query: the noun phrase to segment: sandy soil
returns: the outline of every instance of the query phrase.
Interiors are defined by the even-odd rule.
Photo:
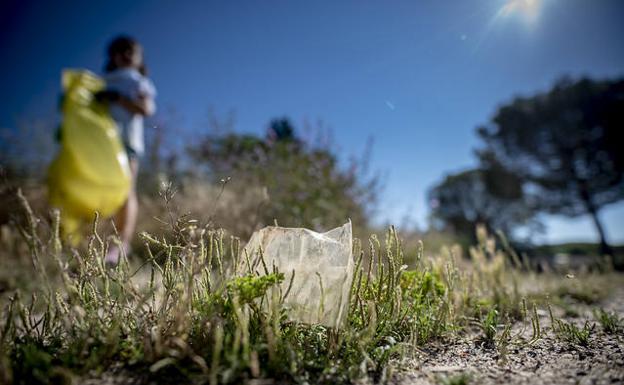
[[[624,384],[624,338],[622,334],[616,336],[605,334],[597,323],[588,347],[581,347],[557,340],[550,328],[550,318],[543,311],[540,315],[540,321],[545,330],[542,339],[531,345],[525,343],[511,344],[506,355],[500,355],[496,348],[485,346],[479,339],[477,332],[469,333],[459,341],[441,343],[419,350],[415,359],[405,365],[402,370],[393,376],[389,383],[397,385],[419,384],[442,384],[446,380],[458,379],[463,373],[470,377],[469,384],[600,384]],[[612,292],[608,299],[600,305],[608,310],[617,312],[620,317],[624,316],[624,287]],[[580,326],[586,319],[594,322],[590,308],[580,305],[580,318],[563,318]],[[531,332],[530,325],[523,333],[529,339]],[[514,330],[514,334],[522,331],[519,324]]]

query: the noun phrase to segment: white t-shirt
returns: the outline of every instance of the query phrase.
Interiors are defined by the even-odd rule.
[[[132,100],[136,100],[142,97],[154,100],[156,94],[156,90],[152,81],[141,74],[134,68],[121,68],[108,73],[104,77],[107,89],[116,91],[128,98]],[[110,114],[117,124],[119,128],[121,136],[125,145],[130,152],[134,152],[138,156],[142,156],[145,150],[143,130],[144,126],[144,120],[142,115],[132,113],[116,103],[112,103],[110,107]]]

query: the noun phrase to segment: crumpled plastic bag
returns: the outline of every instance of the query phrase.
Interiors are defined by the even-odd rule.
[[[49,201],[52,206],[61,209],[61,224],[65,235],[72,234],[74,242],[79,236],[79,228],[86,222],[92,221],[96,211],[105,217],[113,215],[126,201],[131,184],[130,172],[128,158],[119,135],[116,124],[110,116],[107,107],[94,101],[94,93],[104,88],[104,80],[86,70],[65,70],[62,75],[62,84],[64,95],[62,106],[61,145],[59,153],[50,166],[48,173]]]
[[[288,289],[294,269],[295,274],[290,291],[283,302],[288,311],[289,320],[311,324],[320,324],[330,327],[339,328],[344,325],[349,307],[349,294],[354,274],[354,264],[352,254],[352,227],[350,221],[344,225],[324,233],[319,233],[303,228],[289,228],[270,226],[254,232],[250,240],[243,250],[251,262],[251,266],[257,266],[261,251],[269,270],[274,266],[286,276],[281,285],[281,290],[284,294]]]

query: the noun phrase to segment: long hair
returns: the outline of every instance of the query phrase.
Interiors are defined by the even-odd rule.
[[[131,37],[126,35],[120,35],[112,40],[109,45],[107,50],[107,54],[108,58],[105,67],[105,72],[111,72],[117,69],[117,67],[114,62],[114,58],[116,54],[120,53],[124,53],[128,51],[132,51],[140,47],[138,41]],[[143,76],[147,75],[147,70],[146,65],[142,62],[139,66],[138,70]]]

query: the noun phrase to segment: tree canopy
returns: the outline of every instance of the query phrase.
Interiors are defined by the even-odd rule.
[[[478,152],[483,167],[487,168],[493,163],[518,176],[524,186],[524,191],[532,196],[541,211],[573,217],[588,213],[594,221],[601,240],[602,251],[608,254],[609,250],[603,227],[598,216],[599,209],[605,205],[624,199],[624,153],[621,149],[624,133],[624,80],[604,81],[562,79],[548,92],[529,97],[519,97],[498,110],[490,124],[479,128],[478,134],[485,144]]]
[[[429,198],[432,208],[432,216],[433,224],[464,238],[471,243],[475,241],[475,224],[483,224],[490,230],[501,230],[509,235],[516,226],[533,224],[532,219],[534,213],[531,206],[522,193],[522,187],[515,175],[511,174],[500,168],[493,168],[488,170],[473,169],[446,176],[444,180],[429,191]]]

